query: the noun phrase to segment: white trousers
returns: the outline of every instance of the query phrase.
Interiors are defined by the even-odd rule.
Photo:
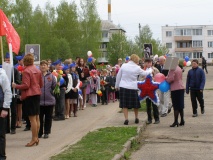
[[[161,92],[160,90],[159,95],[160,103],[159,108],[159,112],[160,114],[164,114],[168,112],[168,108],[169,110],[172,106],[171,101],[171,94],[170,90],[166,92]]]
[[[91,101],[91,103],[97,105],[97,94],[92,94],[90,95]]]

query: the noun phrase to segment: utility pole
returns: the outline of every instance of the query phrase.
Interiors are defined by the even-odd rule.
[[[139,49],[141,53],[141,56],[143,56],[143,54],[142,54],[142,48],[141,48],[141,24],[139,23]],[[141,58],[142,58],[142,57]]]

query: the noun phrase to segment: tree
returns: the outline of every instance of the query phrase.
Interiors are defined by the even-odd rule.
[[[117,63],[118,58],[123,58],[129,55],[130,46],[129,43],[128,43],[125,35],[121,33],[115,33],[114,35],[113,33],[108,44],[107,49],[108,55],[108,59],[109,63],[113,64],[113,65]]]
[[[140,50],[139,56],[141,53],[143,57],[143,52],[142,50],[144,49],[142,49],[145,43],[150,43],[152,44],[153,54],[157,54],[159,55],[166,54],[167,52],[165,46],[164,47],[158,39],[156,41],[152,36],[153,34],[149,26],[150,25],[146,25],[141,28],[143,29],[140,29],[140,35],[135,37],[135,41],[138,46],[138,47]]]
[[[54,25],[54,35],[59,38],[65,38],[69,45],[71,50],[69,56],[70,57],[80,53],[81,39],[81,34],[80,25],[78,20],[77,7],[75,3],[73,1],[70,5],[69,3],[65,1],[61,1],[60,5],[58,6],[56,10],[57,12],[57,17],[56,21]]]
[[[98,57],[99,55],[99,49],[101,37],[101,21],[98,14],[96,6],[96,0],[81,0],[80,4],[81,8],[80,20],[82,33],[81,49],[81,53],[85,54],[82,56],[85,57],[87,56],[87,51],[91,50],[93,54],[93,57]]]

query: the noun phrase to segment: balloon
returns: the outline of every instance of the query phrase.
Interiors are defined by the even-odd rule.
[[[131,58],[129,56],[126,56],[126,61],[127,61]]]
[[[185,56],[185,61],[188,62],[189,61],[189,57],[187,56]]]
[[[164,82],[160,83],[159,88],[161,92],[167,92],[170,88],[170,84],[166,81],[162,81]]]
[[[82,91],[80,90],[78,90],[78,94],[82,95]]]
[[[90,51],[87,52],[88,57],[91,57],[92,56],[92,52]]]
[[[82,82],[80,81],[79,87],[82,87]]]
[[[184,61],[183,64],[183,66],[186,66],[186,61]]]
[[[92,62],[93,58],[91,57],[89,57],[87,61],[90,63]]]
[[[65,81],[64,78],[61,77],[60,82],[60,87],[64,82]]]
[[[160,83],[164,81],[165,79],[165,75],[161,73],[157,73],[154,77],[155,82],[159,82]]]
[[[187,61],[189,62],[186,62],[186,66],[190,66],[191,65],[191,61]]]

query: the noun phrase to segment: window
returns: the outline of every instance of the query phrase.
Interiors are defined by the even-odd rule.
[[[108,32],[102,32],[102,36],[103,38],[107,38],[108,36]]]
[[[199,41],[193,41],[193,46],[194,48],[198,47],[202,47],[202,41],[198,40]]]
[[[208,48],[213,48],[213,41],[209,41],[211,42],[208,42]]]
[[[171,37],[172,35],[172,31],[166,31],[166,37]]]
[[[202,35],[202,29],[193,29],[193,35]]]
[[[193,52],[193,58],[202,58],[202,52]]]
[[[208,36],[209,36],[213,35],[213,30],[207,30],[207,32]]]
[[[172,43],[166,43],[166,48],[172,48]]]
[[[175,31],[176,35],[184,36],[188,36],[191,35],[191,29],[176,29]]]
[[[100,45],[100,49],[106,49],[107,47],[107,43],[103,43]]]
[[[208,53],[208,58],[213,58],[213,51],[212,53]]]
[[[191,48],[192,44],[191,46],[191,42],[177,42],[177,48]]]
[[[177,52],[176,55],[176,57],[184,59],[187,55],[189,58],[192,58],[192,53],[188,52]]]

